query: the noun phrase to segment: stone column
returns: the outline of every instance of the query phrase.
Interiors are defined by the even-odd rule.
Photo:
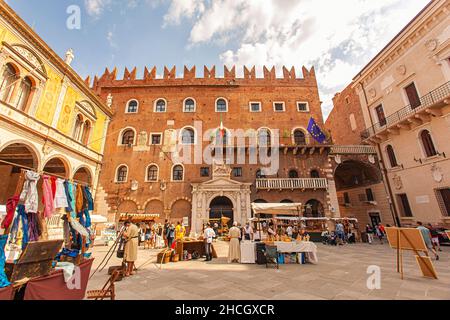
[[[53,118],[51,126],[55,128],[57,127],[58,122],[63,105],[64,100],[67,90],[69,83],[69,82],[65,76],[63,79],[63,83],[61,89],[58,99],[57,104]]]
[[[241,207],[241,196],[240,192],[236,192],[235,195],[236,202],[236,206],[237,208],[233,209],[237,212],[234,214],[235,218],[235,221],[242,224],[243,222],[242,212]],[[237,216],[238,218],[237,220],[236,218]]]
[[[193,190],[192,192],[192,196],[191,223],[191,235],[193,235],[193,233],[198,233],[197,226],[197,213],[198,203],[197,198],[198,200],[198,194],[197,190]]]

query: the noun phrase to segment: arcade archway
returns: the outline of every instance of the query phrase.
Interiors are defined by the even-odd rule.
[[[8,198],[14,195],[19,180],[20,174],[22,169],[33,169],[34,171],[38,171],[39,165],[39,159],[38,155],[34,149],[26,144],[18,143],[14,143],[7,146],[0,151],[0,175],[2,178],[0,182],[0,203],[6,203]]]
[[[336,169],[334,175],[336,186],[337,191],[358,187],[361,187],[369,185],[376,184],[381,182],[381,173],[379,169],[374,166],[370,164],[355,160],[348,160],[340,164]]]

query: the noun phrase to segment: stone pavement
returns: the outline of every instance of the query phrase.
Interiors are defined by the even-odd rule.
[[[378,299],[450,299],[450,247],[444,247],[439,261],[433,261],[439,277],[438,280],[423,278],[411,252],[405,252],[404,257],[405,280],[400,280],[400,275],[396,273],[396,252],[387,245],[373,244],[359,244],[334,247],[318,244],[319,263],[315,265],[281,265],[279,271],[274,268],[266,269],[266,266],[250,265],[228,264],[226,260],[228,243],[220,242],[214,244],[220,258],[207,263],[202,260],[172,263],[160,266],[156,264],[156,256],[159,250],[139,250],[139,259],[136,264],[139,269],[137,274],[116,283],[117,299],[124,300],[206,300],[263,300],[267,299],[306,300],[335,299],[355,300]],[[371,264],[381,267],[381,290],[368,290],[366,283],[368,278],[367,269]],[[90,280],[88,289],[100,289],[107,280],[107,267],[103,272],[99,272]],[[109,247],[94,247],[93,254],[96,259],[93,270],[105,255]],[[114,255],[108,265],[120,265],[121,261]]]

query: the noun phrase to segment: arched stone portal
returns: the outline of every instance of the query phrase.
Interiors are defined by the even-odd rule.
[[[203,223],[210,219],[211,208],[214,215],[218,215],[221,209],[228,215],[230,215],[230,203],[223,198],[227,199],[231,202],[232,214],[231,219],[242,224],[251,219],[251,202],[250,198],[251,190],[250,191],[251,183],[243,183],[230,179],[231,169],[228,165],[213,164],[213,176],[212,180],[202,183],[192,183],[193,192],[192,205],[192,232],[197,233],[201,232]]]

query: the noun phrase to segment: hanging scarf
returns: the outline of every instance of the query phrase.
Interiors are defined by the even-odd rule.
[[[15,215],[16,208],[19,202],[19,196],[17,195],[7,200],[6,208],[7,214],[2,223],[2,228],[6,230],[8,229],[12,222],[14,218],[14,213]]]
[[[42,226],[39,220],[40,220],[39,213],[27,213],[28,223],[28,228],[29,226],[28,233],[28,237],[30,242],[33,241],[38,241],[40,236],[42,235]]]
[[[76,212],[77,214],[81,213],[84,208],[83,203],[84,205],[84,200],[82,186],[78,184],[76,188],[76,193],[75,197],[76,203]]]
[[[28,219],[27,215],[25,211],[25,205],[19,204],[17,208],[17,214],[12,225],[10,235],[9,242],[18,245],[16,246],[21,246],[22,250],[24,249],[29,241],[28,232],[29,232],[28,225]]]
[[[88,209],[89,211],[93,211],[94,209],[94,203],[93,199],[92,194],[89,187],[87,186],[84,187],[85,193],[85,194],[88,204]]]
[[[25,176],[25,180],[22,192],[20,196],[20,201],[25,203],[25,212],[38,212],[38,198],[37,183],[40,178],[39,174],[35,172],[31,171],[26,171]]]
[[[67,196],[65,192],[65,180],[57,178],[56,182],[55,195],[54,200],[54,204],[55,208],[67,208],[68,205]]]
[[[44,205],[44,209],[43,214],[45,218],[48,218],[52,216],[55,210],[54,203],[54,199],[52,185],[51,177],[45,175],[43,177],[42,192],[43,190],[42,197],[42,201]],[[31,212],[35,212],[37,211],[33,211]]]
[[[4,250],[8,237],[8,235],[0,235],[0,288],[8,287],[10,284],[5,273],[5,259],[6,259]]]

